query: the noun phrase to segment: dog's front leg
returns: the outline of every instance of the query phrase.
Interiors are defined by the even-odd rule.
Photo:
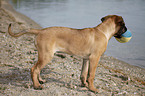
[[[84,87],[88,87],[88,83],[86,82],[87,80],[88,72],[89,64],[89,60],[85,59],[83,59],[83,63],[81,73],[80,80],[81,78],[81,84],[82,82],[81,86]]]
[[[98,63],[100,59],[100,58],[99,54],[98,56],[94,55],[90,55],[89,60],[90,62],[89,67],[89,71],[88,75],[89,73],[88,82],[89,86],[88,84],[89,91],[90,90],[94,92],[98,92],[98,91],[94,86],[94,79],[97,66]]]

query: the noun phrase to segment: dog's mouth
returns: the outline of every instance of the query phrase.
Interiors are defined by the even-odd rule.
[[[119,31],[113,36],[117,38],[121,38],[122,36],[121,35],[127,31],[127,30],[126,26],[122,26],[119,30]]]

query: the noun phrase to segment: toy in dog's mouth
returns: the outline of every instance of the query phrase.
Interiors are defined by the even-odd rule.
[[[117,41],[121,43],[125,43],[130,41],[132,37],[132,35],[130,31],[128,29],[126,32],[119,36],[114,36]]]

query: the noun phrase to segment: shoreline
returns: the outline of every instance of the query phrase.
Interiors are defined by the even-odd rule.
[[[10,1],[8,0],[4,1],[0,1],[2,2],[1,7],[2,8],[4,9],[16,19],[16,23],[17,22],[25,23],[34,28],[39,28],[37,29],[43,28],[41,26],[31,19],[23,14],[22,14],[18,12],[13,8],[11,4],[7,3]]]
[[[46,87],[42,92],[41,94],[41,91],[34,91],[32,87],[32,83],[30,77],[30,70],[29,70],[37,60],[37,55],[38,55],[33,43],[34,41],[34,36],[23,36],[17,39],[10,37],[7,33],[7,28],[9,23],[14,23],[13,31],[18,32],[21,30],[29,28],[42,28],[42,27],[32,20],[24,15],[17,12],[5,1],[2,1],[0,19],[1,19],[0,24],[0,35],[1,45],[0,49],[2,50],[0,54],[0,67],[1,65],[0,72],[0,78],[1,76],[0,83],[0,92],[1,96],[6,95],[16,95],[21,94],[26,95],[30,94],[32,95],[36,94],[43,95],[49,94],[51,96],[55,94],[56,95],[63,96],[65,93],[70,96],[73,96],[73,94],[76,96],[82,96],[89,95],[93,96],[97,95],[89,91],[84,91],[79,89],[80,87],[79,88],[80,81],[79,83],[79,78],[81,67],[80,63],[82,63],[82,59],[74,56],[73,57],[69,55],[64,54],[65,58],[62,58],[56,55],[55,56],[51,63],[53,63],[52,66],[46,66],[43,71],[42,76],[48,80],[48,83],[46,83]],[[103,55],[98,65],[97,71],[95,78],[95,85],[101,85],[96,87],[102,92],[97,94],[98,96],[106,94],[106,95],[110,94],[110,95],[114,94],[115,95],[123,94],[128,95],[145,95],[145,69],[135,66],[129,64],[119,60],[115,59],[114,57]],[[72,74],[75,74],[75,76],[71,77]],[[24,92],[21,91],[24,90]]]

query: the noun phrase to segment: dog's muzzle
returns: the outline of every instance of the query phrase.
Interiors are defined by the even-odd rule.
[[[127,27],[125,25],[123,26],[119,29],[119,30],[114,36],[114,37],[119,38],[123,37],[121,35],[127,31]]]

